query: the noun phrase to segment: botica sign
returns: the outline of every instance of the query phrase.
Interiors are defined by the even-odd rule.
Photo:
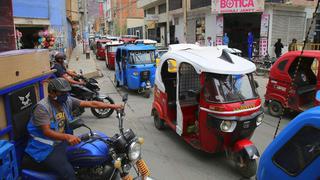
[[[264,10],[264,0],[212,0],[212,12],[215,14],[235,13],[239,13],[258,12],[263,12]]]

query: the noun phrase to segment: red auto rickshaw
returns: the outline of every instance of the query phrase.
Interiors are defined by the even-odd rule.
[[[257,166],[255,161],[259,156],[258,150],[250,139],[253,134],[255,129],[261,124],[264,116],[260,98],[256,89],[258,85],[253,78],[253,73],[256,69],[253,63],[233,54],[229,54],[226,50],[220,49],[216,47],[201,47],[190,44],[179,44],[177,45],[171,45],[168,52],[163,55],[156,71],[156,75],[154,93],[154,101],[152,107],[152,114],[154,118],[155,127],[160,130],[164,129],[166,125],[172,129],[188,143],[195,148],[210,153],[225,152],[230,158],[236,162],[236,166],[244,177],[250,177],[255,175]]]
[[[100,39],[96,41],[96,50],[95,55],[96,53],[96,59],[100,60],[104,60],[106,59],[105,48],[106,44],[109,42],[111,42],[111,40],[104,39]]]
[[[105,50],[106,56],[106,67],[109,69],[113,69],[114,71],[115,67],[115,56],[117,48],[118,47],[124,44],[123,42],[119,41],[112,41],[108,43],[107,42]]]
[[[310,108],[317,104],[317,102],[315,99],[315,92],[320,89],[320,73],[319,69],[320,51],[305,50],[301,56],[301,51],[292,51],[287,53],[283,55],[275,62],[271,68],[265,96],[265,104],[267,105],[269,113],[274,116],[280,116],[284,110],[291,110],[301,112]],[[298,63],[300,58],[301,58],[299,66],[298,67]],[[293,80],[295,74],[295,80]]]

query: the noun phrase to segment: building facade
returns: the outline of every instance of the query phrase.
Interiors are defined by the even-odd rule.
[[[255,51],[262,55],[274,55],[274,44],[279,37],[285,46],[283,52],[285,52],[289,43],[295,37],[300,43],[305,39],[306,28],[310,23],[311,19],[316,3],[315,1],[301,0],[292,0],[290,1],[276,0],[267,1],[263,0],[247,0],[249,1],[225,0],[141,0],[137,5],[145,10],[145,37],[160,41],[164,33],[167,44],[175,43],[176,38],[182,43],[193,43],[197,42],[201,45],[209,45],[208,37],[217,45],[223,44],[223,36],[226,34],[229,38],[229,46],[242,50],[244,56],[247,56],[248,48],[248,33],[253,34]],[[166,8],[166,12],[160,11],[159,5],[164,3],[169,5]],[[162,22],[167,28],[163,34],[161,27]]]
[[[17,0],[13,0],[13,10],[14,22],[16,29],[21,36],[18,44],[20,44],[19,48],[52,48],[57,49],[61,51],[67,52],[69,48],[72,48],[72,43],[71,39],[72,35],[68,29],[68,26],[70,29],[71,22],[67,20],[66,1],[64,0],[35,0],[31,1]]]

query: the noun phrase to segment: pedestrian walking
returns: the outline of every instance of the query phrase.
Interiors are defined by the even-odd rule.
[[[229,41],[229,36],[228,38],[227,33],[225,33],[223,37],[223,45],[227,45],[228,47]]]
[[[296,39],[292,39],[292,42],[289,44],[288,51],[297,51],[298,50],[297,47],[297,40]]]
[[[179,44],[179,41],[177,37],[175,37],[174,45],[175,44]]]
[[[249,31],[248,36],[248,41],[247,39],[248,47],[248,56],[249,60],[252,60],[252,55],[253,43],[254,37],[251,31],[250,33]]]
[[[212,39],[209,35],[207,38],[207,42],[208,46],[214,46],[214,44]]]
[[[281,56],[283,45],[281,42],[281,39],[277,39],[279,40],[275,43],[275,46],[274,44],[275,50],[276,58],[279,58]]]

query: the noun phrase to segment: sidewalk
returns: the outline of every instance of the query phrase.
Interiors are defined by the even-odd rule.
[[[82,47],[81,45],[77,45],[73,50],[72,55],[71,53],[70,59],[68,64],[68,68],[71,70],[75,70],[79,75],[82,70],[84,76],[88,78],[94,77],[101,76],[101,74],[98,69],[95,61],[95,57],[93,53],[90,50],[90,59],[86,59],[86,54],[83,54]],[[77,56],[79,57],[77,61]]]

